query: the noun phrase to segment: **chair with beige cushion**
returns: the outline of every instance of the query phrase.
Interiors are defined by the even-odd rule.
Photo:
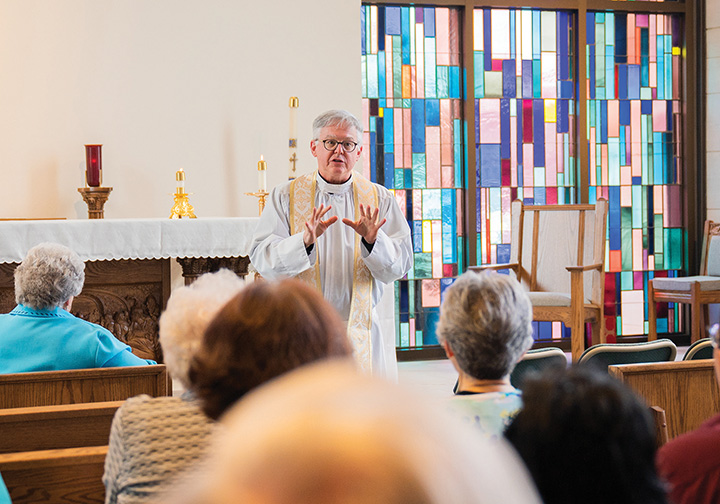
[[[533,306],[533,319],[539,321],[561,321],[571,328],[571,351],[573,360],[577,360],[585,349],[585,324],[590,322],[592,329],[592,344],[604,343],[606,339],[604,327],[604,278],[605,242],[608,204],[606,200],[598,199],[595,205],[552,205],[530,206],[517,200],[512,203],[512,218],[510,263],[471,267],[475,271],[490,269],[510,269],[527,289]]]
[[[720,224],[709,220],[705,223],[699,275],[677,278],[667,278],[655,277],[648,282],[648,289],[649,341],[657,339],[657,303],[685,303],[691,306],[691,341],[695,342],[705,337],[705,329],[708,322],[708,303],[720,303]]]

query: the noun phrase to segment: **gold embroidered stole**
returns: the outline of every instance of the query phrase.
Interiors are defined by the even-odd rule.
[[[372,372],[372,346],[371,341],[372,313],[372,276],[361,256],[361,236],[355,233],[353,284],[353,290],[348,325],[348,335],[353,345],[355,356],[362,369],[368,372]],[[305,230],[304,224],[310,219],[315,202],[317,171],[297,178],[290,185],[289,218],[291,235]],[[357,173],[353,173],[354,220],[360,219],[359,204],[378,208],[378,197],[377,190],[371,182]],[[319,262],[328,259],[320,257],[320,250],[316,247],[316,260],[313,267],[299,274],[298,278],[313,285],[321,291]],[[340,222],[333,225],[345,225]]]

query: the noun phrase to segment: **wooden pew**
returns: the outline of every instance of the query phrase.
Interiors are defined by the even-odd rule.
[[[78,447],[107,445],[113,416],[124,401],[114,401],[112,402],[100,402],[20,408],[0,409],[0,453],[4,453],[71,448]]]
[[[172,394],[172,384],[164,364],[145,366],[86,369],[8,374],[0,375],[0,408],[11,408],[124,400],[135,395],[146,394],[156,397]]]
[[[88,504],[104,502],[105,489],[102,480],[104,462],[109,446],[89,447],[0,454],[0,471],[10,494],[13,504],[43,503],[48,504]]]
[[[707,419],[720,412],[720,392],[714,371],[713,359],[706,360],[680,361],[609,366],[609,373],[630,387],[651,406],[658,406],[666,411],[668,434],[670,439],[695,429]]]

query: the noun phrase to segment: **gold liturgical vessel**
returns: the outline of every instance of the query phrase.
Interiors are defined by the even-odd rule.
[[[186,194],[184,184],[185,178],[185,174],[182,168],[176,172],[176,180],[177,184],[176,191],[174,194],[174,202],[170,216],[171,219],[179,219],[185,217],[192,218],[196,218],[193,207],[189,202],[189,193]]]

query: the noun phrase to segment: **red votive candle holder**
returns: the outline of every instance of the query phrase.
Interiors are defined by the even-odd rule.
[[[88,186],[93,187],[100,187],[102,183],[102,165],[101,150],[102,144],[85,144],[86,156],[86,181]]]

